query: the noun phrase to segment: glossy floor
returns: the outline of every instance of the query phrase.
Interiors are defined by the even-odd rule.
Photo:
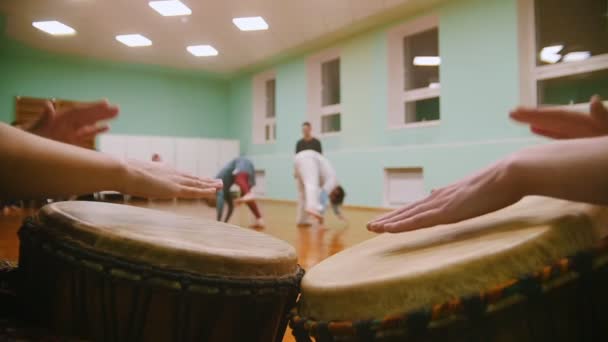
[[[300,264],[306,269],[308,269],[327,257],[355,244],[375,236],[365,229],[365,222],[382,212],[369,210],[346,209],[344,213],[350,221],[349,226],[339,221],[329,213],[324,230],[317,227],[299,228],[295,225],[295,207],[294,203],[268,202],[259,203],[265,219],[267,227],[262,231],[288,242],[296,248]],[[14,212],[8,215],[0,214],[0,258],[14,260],[18,259],[18,243],[17,232],[23,218],[33,212],[32,210]],[[162,210],[189,216],[211,218],[215,218],[215,209],[201,202],[195,201],[183,202],[173,202],[139,201],[130,204]],[[253,217],[245,206],[236,209],[231,223],[246,227],[252,222]],[[289,331],[285,336],[284,341],[294,341]]]

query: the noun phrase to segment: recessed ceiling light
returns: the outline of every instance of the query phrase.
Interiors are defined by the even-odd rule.
[[[543,48],[540,53],[540,60],[546,63],[553,64],[558,62],[562,57],[559,53],[565,47],[562,45],[556,45],[552,46],[548,46]]]
[[[259,16],[256,17],[249,17],[233,18],[233,23],[242,31],[247,31],[266,30],[270,27],[263,18]]]
[[[439,66],[441,63],[441,58],[437,56],[416,56],[415,58],[414,56],[413,64],[416,66]]]
[[[188,7],[181,2],[177,0],[168,0],[164,1],[150,1],[149,6],[163,16],[180,16],[189,15],[193,12]]]
[[[118,35],[114,38],[118,41],[130,47],[135,47],[148,46],[152,45],[152,41],[145,37],[145,36],[138,34],[129,34],[125,35]]]
[[[218,52],[213,46],[209,45],[192,45],[194,46],[189,46],[187,47],[187,51],[191,53],[193,55],[199,57],[213,56],[217,56]]]
[[[36,28],[49,34],[54,35],[72,35],[76,33],[74,29],[58,21],[38,21],[31,24]]]
[[[573,62],[582,61],[590,58],[592,54],[588,51],[581,51],[579,52],[571,52],[567,54],[563,57],[563,62]]]

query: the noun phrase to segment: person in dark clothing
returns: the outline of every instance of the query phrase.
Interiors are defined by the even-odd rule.
[[[313,150],[321,154],[322,154],[322,146],[320,141],[312,136],[311,128],[311,124],[308,122],[304,122],[302,125],[302,130],[303,138],[298,141],[296,145],[296,154],[302,151],[307,150]]]
[[[224,202],[227,204],[228,208],[224,222],[228,222],[234,210],[234,201],[230,189],[232,185],[237,184],[241,191],[241,199],[236,201],[246,203],[255,217],[255,222],[252,227],[260,228],[265,227],[258,207],[251,192],[251,188],[255,187],[255,169],[253,163],[248,159],[243,157],[239,157],[234,159],[221,169],[216,178],[223,180],[223,189],[218,191],[216,195],[217,199],[216,203],[217,220],[221,222],[223,214]]]

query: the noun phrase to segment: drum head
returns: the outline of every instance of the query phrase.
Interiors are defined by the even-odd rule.
[[[589,205],[536,197],[530,197],[513,206],[491,214],[454,224],[399,234],[384,234],[341,252],[323,261],[307,272],[302,281],[302,292],[299,315],[320,321],[374,319],[389,315],[405,313],[479,292],[536,271],[562,258],[592,247],[598,240],[607,221],[607,210]]]
[[[164,269],[183,271],[209,276],[219,276],[239,278],[256,277],[273,277],[291,275],[298,271],[295,249],[285,242],[265,234],[231,225],[214,221],[175,215],[170,213],[124,205],[93,202],[71,201],[50,204],[41,209],[38,219],[43,226],[51,232],[54,238],[76,244],[84,248],[120,259]]]

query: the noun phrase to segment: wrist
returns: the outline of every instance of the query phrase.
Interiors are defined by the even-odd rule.
[[[501,181],[504,185],[503,189],[507,190],[509,198],[510,196],[515,202],[524,197],[533,193],[525,159],[516,153],[501,161]]]
[[[116,176],[112,177],[115,181],[114,187],[116,187],[117,191],[124,194],[131,194],[131,185],[135,176],[135,170],[127,161],[123,160],[116,160],[116,164],[112,173]]]

